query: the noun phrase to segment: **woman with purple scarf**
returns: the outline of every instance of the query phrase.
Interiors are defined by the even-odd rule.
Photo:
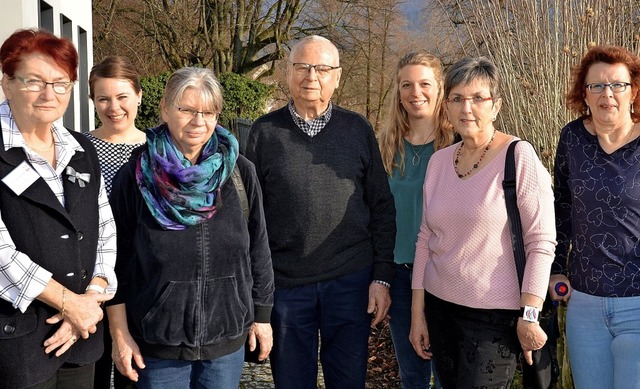
[[[247,338],[251,349],[260,346],[260,359],[266,358],[272,346],[272,334],[269,322],[274,290],[273,275],[259,185],[253,165],[238,153],[238,142],[230,132],[216,123],[223,104],[220,84],[209,69],[181,68],[169,78],[161,104],[162,126],[147,130],[147,144],[133,153],[132,160],[123,167],[115,178],[110,199],[118,231],[118,253],[116,271],[120,281],[118,292],[107,309],[111,328],[114,362],[122,374],[137,382],[137,388],[238,388],[244,359],[244,345]],[[240,175],[242,184],[230,178],[235,170]],[[248,203],[248,210],[243,210],[243,203]]]

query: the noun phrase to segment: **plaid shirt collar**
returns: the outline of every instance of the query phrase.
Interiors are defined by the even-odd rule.
[[[332,111],[332,104],[330,101],[326,111],[317,117],[310,121],[306,121],[296,112],[293,100],[290,100],[288,106],[292,117],[297,126],[310,137],[317,135],[326,125],[329,121],[331,117]]]

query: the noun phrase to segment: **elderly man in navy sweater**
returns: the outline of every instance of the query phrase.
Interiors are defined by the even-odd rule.
[[[263,116],[253,124],[247,146],[246,156],[255,164],[264,195],[264,206],[276,282],[275,303],[272,313],[274,340],[271,363],[276,389],[317,388],[318,331],[321,339],[320,356],[327,388],[365,388],[369,326],[377,324],[386,317],[391,301],[388,288],[394,277],[393,252],[395,236],[395,209],[373,130],[369,122],[360,115],[332,104],[331,98],[341,76],[338,50],[328,39],[311,35],[293,46],[288,59],[287,76],[291,99],[287,106]]]

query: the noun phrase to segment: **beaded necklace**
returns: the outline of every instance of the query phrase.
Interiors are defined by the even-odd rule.
[[[463,174],[460,173],[458,169],[459,157],[464,146],[464,140],[461,144],[457,151],[454,163],[454,169],[459,178],[463,178],[471,174],[475,170],[479,167],[479,165],[485,156],[490,147],[491,144],[495,137],[496,131],[494,128],[492,136],[490,140],[479,159],[472,167],[470,170]]]

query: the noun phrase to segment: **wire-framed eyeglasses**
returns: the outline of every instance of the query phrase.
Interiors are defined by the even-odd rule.
[[[74,86],[74,82],[68,81],[62,81],[48,82],[38,79],[28,79],[17,76],[15,76],[15,80],[16,79],[24,84],[26,90],[34,92],[40,92],[44,90],[47,85],[51,85],[53,90],[57,94],[64,94],[68,93],[72,90]]]
[[[462,106],[463,105],[465,101],[469,101],[472,105],[479,105],[487,101],[489,101],[493,100],[493,97],[485,97],[481,96],[476,96],[468,97],[456,96],[446,99],[447,103],[455,105]]]
[[[617,93],[626,91],[627,87],[633,84],[626,82],[616,82],[612,83],[595,83],[585,84],[588,91],[594,94],[601,94],[608,86],[612,92]]]
[[[177,110],[182,116],[191,120],[195,118],[199,113],[202,117],[205,122],[211,122],[216,120],[219,114],[218,112],[208,111],[197,111],[196,109],[176,106]]]
[[[310,73],[311,69],[314,69],[317,75],[322,76],[327,76],[332,70],[339,69],[341,66],[333,66],[321,64],[317,64],[299,63],[289,62],[292,66],[294,71],[299,75],[306,75]]]

